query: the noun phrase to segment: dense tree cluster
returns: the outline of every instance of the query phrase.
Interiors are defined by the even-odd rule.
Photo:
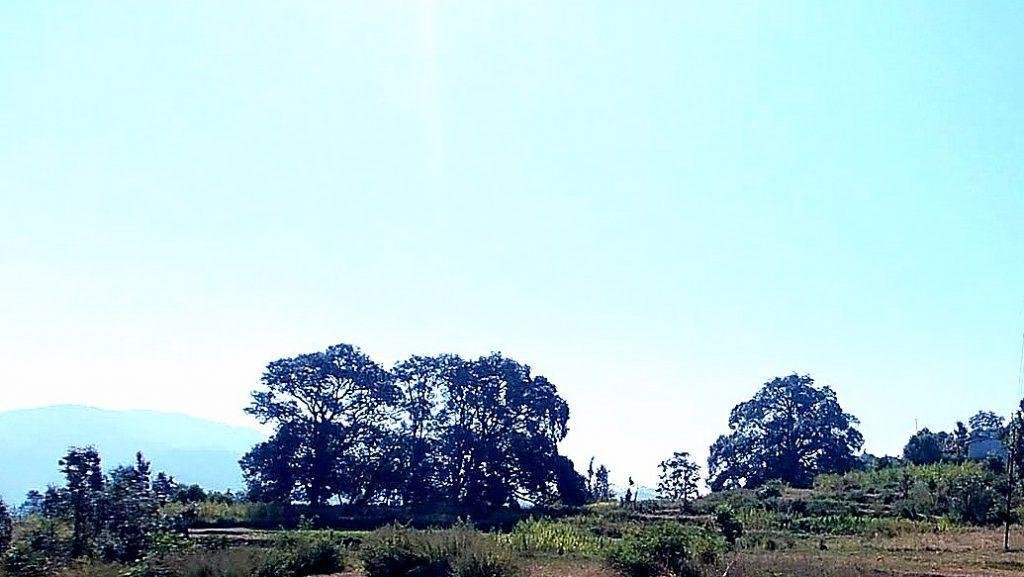
[[[117,466],[107,474],[102,470],[100,455],[93,447],[71,448],[59,463],[66,482],[62,487],[50,487],[44,495],[34,491],[29,494],[22,513],[36,515],[46,521],[37,526],[23,541],[35,555],[44,554],[49,560],[93,557],[111,561],[136,561],[146,551],[155,532],[163,528],[159,512],[163,500],[154,492],[149,462],[139,452],[133,465]],[[38,567],[38,563],[28,561],[16,550],[9,561],[15,565],[20,563]],[[57,529],[58,524],[66,524],[70,529],[66,540]]]
[[[962,422],[957,422],[953,432],[940,431],[934,432],[927,428],[921,429],[910,438],[903,451],[903,458],[912,464],[921,465],[932,464],[941,462],[958,463],[965,461],[969,456],[971,444],[994,440],[1002,442],[1008,441],[1010,428],[1002,417],[991,411],[980,411],[968,420],[969,427]]]
[[[417,505],[440,502],[475,508],[514,506],[522,500],[535,503],[580,502],[587,497],[586,482],[556,447],[566,435],[569,409],[550,380],[531,373],[530,367],[496,353],[470,361],[451,354],[432,357],[414,356],[387,370],[352,345],[341,344],[320,352],[275,361],[268,366],[248,412],[276,429],[273,437],[247,454],[241,461],[252,500],[285,502],[300,501],[317,506],[328,503]]]

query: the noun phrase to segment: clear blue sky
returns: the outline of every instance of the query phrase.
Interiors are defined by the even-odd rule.
[[[1007,413],[1016,400],[1024,298],[1024,8],[1013,2],[684,3],[420,2],[100,2],[0,4],[0,358],[4,371],[0,409],[70,402],[179,411],[232,423],[248,423],[241,410],[266,361],[350,341],[387,363],[409,354],[507,352],[556,382],[574,410],[566,451],[579,462],[594,453],[617,473],[653,482],[657,461],[680,448],[701,455],[726,425],[727,411],[771,377],[798,370],[836,387],[843,405],[861,418],[868,451],[898,452],[916,423],[942,429],[984,407]]]

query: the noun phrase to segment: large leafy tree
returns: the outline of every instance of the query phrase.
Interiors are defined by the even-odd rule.
[[[448,501],[478,507],[494,507],[513,504],[518,500],[543,501],[553,492],[558,453],[557,445],[566,435],[569,410],[553,384],[542,376],[533,376],[529,367],[496,353],[476,360],[451,363],[440,393],[441,405],[437,414],[439,481]]]
[[[403,501],[407,504],[422,504],[441,497],[441,460],[437,452],[443,430],[439,415],[444,406],[444,394],[457,371],[466,361],[455,355],[413,356],[396,364],[392,371],[399,389],[402,409],[402,421],[400,425],[402,452],[401,463],[405,473],[402,490]]]
[[[941,433],[934,433],[926,428],[918,432],[913,436],[909,440],[903,451],[904,458],[916,465],[923,465],[937,463],[943,459],[945,440],[948,435]]]
[[[357,348],[342,343],[324,351],[270,362],[262,378],[262,388],[253,392],[251,406],[245,410],[263,423],[275,425],[275,436],[245,456],[241,462],[252,492],[281,500],[296,499],[318,506],[335,497],[348,502],[369,501],[382,488],[374,484],[378,478],[368,471],[382,465],[367,446],[388,435],[399,394],[390,374]]]
[[[241,461],[251,499],[263,501],[305,501],[318,506],[333,498],[354,504],[389,503],[416,505],[439,501],[481,509],[517,504],[521,499],[541,503],[583,501],[585,488],[571,462],[558,454],[557,445],[567,433],[568,408],[552,383],[523,364],[496,354],[469,361],[458,356],[410,357],[387,372],[353,346],[339,345],[324,352],[271,362],[247,412],[276,427],[274,437],[254,447]]]
[[[401,391],[404,418],[401,427],[403,469],[406,473],[405,500],[413,503],[436,500],[477,508],[488,508],[514,504],[521,499],[536,502],[550,502],[561,497],[565,501],[577,501],[578,478],[570,462],[559,456],[557,446],[567,432],[568,408],[553,384],[543,377],[533,375],[528,366],[496,353],[476,360],[467,360],[457,356],[413,357],[396,365],[394,372]]]
[[[709,461],[709,486],[714,490],[738,487],[756,487],[769,480],[778,479],[797,487],[809,487],[817,474],[848,471],[856,465],[855,453],[863,446],[863,437],[856,427],[858,420],[843,410],[832,388],[816,386],[810,376],[794,374],[765,383],[752,399],[733,408],[729,420],[730,433],[720,437],[711,447]]]

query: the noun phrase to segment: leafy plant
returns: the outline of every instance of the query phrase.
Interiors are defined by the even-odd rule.
[[[716,510],[716,523],[723,537],[730,545],[734,545],[738,539],[742,536],[744,528],[742,523],[737,517],[734,510],[726,504],[722,504]]]
[[[311,575],[324,575],[342,571],[347,565],[347,551],[341,539],[329,533],[308,535],[297,533],[287,535],[279,540],[253,572],[254,577],[303,577]]]
[[[516,577],[520,571],[507,551],[492,539],[466,526],[440,531],[419,531],[393,525],[374,532],[359,551],[366,577]]]
[[[661,522],[628,535],[609,550],[606,560],[611,568],[624,577],[696,577],[701,575],[702,567],[716,562],[723,548],[721,541],[702,530],[686,527],[674,522]]]
[[[563,521],[556,521],[548,519],[528,519],[518,523],[509,534],[497,536],[499,542],[506,545],[515,552],[525,554],[545,554],[590,556],[600,554],[612,543],[609,538],[598,535],[579,525]]]

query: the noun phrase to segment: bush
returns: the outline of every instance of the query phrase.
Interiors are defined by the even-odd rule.
[[[609,551],[606,558],[608,565],[619,574],[628,577],[696,577],[701,575],[702,567],[716,562],[723,548],[721,541],[698,529],[687,528],[675,522],[661,522],[626,536]]]
[[[743,524],[737,517],[733,509],[724,503],[716,509],[716,523],[722,536],[731,545],[735,545],[736,541],[742,536],[744,529]]]
[[[7,553],[4,563],[5,570],[11,575],[21,577],[51,577],[71,562],[69,542],[71,537],[67,534],[67,528],[51,520],[35,520],[14,543]]]
[[[756,490],[756,497],[761,500],[776,499],[781,497],[786,486],[784,482],[777,480],[772,480],[767,482]]]
[[[123,565],[112,563],[80,561],[60,571],[54,577],[125,577]]]
[[[796,545],[796,540],[791,533],[783,531],[763,531],[759,532],[746,534],[743,538],[743,547],[746,549],[762,549],[766,551],[776,551],[786,549],[791,549]]]
[[[347,567],[347,550],[341,538],[331,533],[310,535],[290,534],[280,539],[252,573],[256,577],[305,577],[311,575],[324,575],[340,572]]]
[[[251,577],[266,561],[267,552],[261,549],[249,548],[234,548],[232,549],[195,551],[171,556],[161,561],[153,572],[158,575],[172,575],[176,577]]]
[[[462,526],[442,531],[424,531],[412,530],[399,526],[389,526],[374,532],[364,543],[360,551],[360,557],[367,577],[515,577],[520,573],[510,555],[493,540],[469,527]]]

